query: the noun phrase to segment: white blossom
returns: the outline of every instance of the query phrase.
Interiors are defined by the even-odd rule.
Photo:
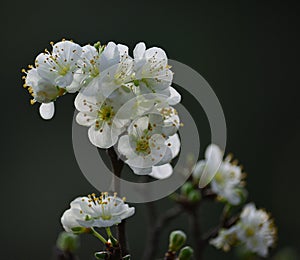
[[[234,226],[228,229],[222,229],[220,230],[218,235],[216,238],[212,239],[209,241],[211,245],[215,246],[216,248],[224,250],[226,252],[230,250],[232,246],[234,246],[238,241],[236,231],[236,226]]]
[[[126,130],[126,125],[129,124],[130,120],[126,118],[124,119],[114,118],[120,108],[126,101],[132,97],[132,95],[130,92],[126,92],[119,88],[112,93],[108,98],[105,98],[100,92],[93,96],[87,95],[83,92],[78,94],[75,100],[75,107],[79,112],[77,115],[76,120],[78,124],[89,127],[88,134],[90,140],[92,144],[98,147],[103,148],[108,148],[114,145],[117,141],[119,136],[122,132]]]
[[[154,47],[147,49],[145,44],[141,42],[137,44],[133,51],[134,63],[135,80],[135,84],[139,89],[140,93],[144,94],[147,93],[157,93],[166,95],[170,97],[170,90],[169,88],[172,82],[173,74],[168,63],[168,59],[165,51],[158,47]]]
[[[82,48],[77,44],[70,41],[64,41],[64,40],[53,45],[53,49],[51,53],[47,51],[38,55],[35,61],[35,65],[37,69],[38,74],[44,79],[50,81],[54,85],[63,88],[65,88],[71,84],[73,80],[73,75],[77,69],[77,62],[80,58],[82,52]]]
[[[128,128],[128,133],[119,139],[118,150],[122,155],[126,157],[125,163],[127,163],[137,175],[150,175],[156,178],[164,178],[169,177],[172,172],[172,168],[169,162],[179,153],[180,147],[180,143],[178,135],[174,134],[171,136],[167,136],[162,133],[163,127],[164,129],[163,118],[160,114],[150,115],[148,116],[144,116],[134,120]]]
[[[65,94],[65,90],[54,85],[50,81],[43,78],[39,75],[36,68],[31,68],[26,74],[24,87],[27,88],[32,97],[31,104],[33,104],[36,102],[42,103],[40,106],[39,111],[42,118],[47,120],[52,118],[54,114],[55,110],[54,101],[59,97]]]
[[[232,246],[241,245],[248,251],[255,253],[262,257],[266,257],[268,255],[268,251],[271,246],[273,246],[276,238],[276,228],[274,225],[273,221],[270,217],[264,210],[260,209],[257,210],[254,204],[252,203],[245,205],[237,223],[228,229],[221,229],[217,237],[209,241],[213,245],[218,249],[222,249],[227,252]]]
[[[81,88],[85,88],[85,94],[94,95],[98,92],[107,97],[116,89],[122,85],[124,85],[132,80],[132,72],[133,60],[128,54],[128,47],[124,45],[118,44],[117,45],[113,42],[109,42],[105,47],[98,50],[93,46],[87,45],[82,48],[82,53],[81,58],[78,62],[78,70],[75,75],[73,83],[68,87],[68,91],[73,92],[80,90]]]
[[[116,194],[113,196],[109,196],[108,193],[102,193],[100,197],[96,197],[95,194],[90,195],[86,197],[79,197],[72,201],[70,205],[70,209],[66,210],[63,214],[61,218],[61,222],[64,228],[67,232],[71,232],[72,228],[79,227],[91,228],[92,227],[108,227],[119,224],[122,220],[127,218],[131,216],[135,213],[135,207],[129,207],[128,204],[124,203],[124,199],[117,197]]]
[[[224,161],[220,166],[216,174],[211,183],[211,187],[213,192],[214,192],[223,199],[227,200],[230,204],[235,205],[239,204],[240,203],[242,198],[241,195],[241,190],[238,188],[242,186],[241,180],[242,182],[242,174],[241,169],[238,165],[233,165],[229,162],[228,161]]]
[[[193,172],[193,177],[200,180],[205,171],[208,176],[213,176],[213,177],[210,183],[212,191],[217,194],[220,199],[225,200],[232,205],[236,205],[240,203],[243,195],[245,191],[242,189],[243,183],[242,181],[244,174],[243,174],[240,166],[233,164],[227,159],[223,160],[223,154],[219,147],[213,144],[206,149],[205,155],[206,159],[197,163]]]
[[[31,68],[26,74],[24,87],[28,88],[29,93],[32,95],[34,102],[36,101],[40,103],[49,103],[56,100],[57,98],[65,93],[65,90],[58,87],[54,85],[48,80],[43,78],[39,75],[37,69],[35,68]]]
[[[265,211],[261,209],[257,209],[253,203],[250,203],[245,206],[241,214],[240,219],[237,225],[237,235],[239,239],[243,242],[245,246],[249,251],[254,252],[263,257],[266,257],[268,254],[268,249],[274,244],[276,236],[276,229],[274,225],[273,221],[270,217]]]

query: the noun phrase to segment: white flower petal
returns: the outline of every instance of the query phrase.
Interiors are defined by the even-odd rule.
[[[79,125],[88,126],[88,127],[94,124],[95,123],[97,114],[93,113],[95,114],[81,112],[79,113],[78,113],[76,117],[76,121]]]
[[[158,166],[154,166],[152,167],[152,171],[149,175],[157,179],[165,179],[171,176],[173,172],[173,169],[171,165],[169,164],[165,164],[163,165]]]
[[[169,88],[170,94],[170,95],[167,99],[168,104],[171,105],[175,105],[179,103],[180,103],[181,99],[181,95],[172,87]]]
[[[52,118],[54,116],[55,110],[54,102],[49,102],[51,103],[43,103],[41,104],[39,109],[40,115],[43,119],[48,120]]]
[[[199,186],[201,188],[202,188],[208,184],[213,178],[217,172],[222,162],[223,157],[223,153],[217,145],[212,144],[206,149],[205,156],[207,162],[203,172],[200,179]]]
[[[135,60],[139,60],[143,58],[146,48],[146,47],[145,43],[141,42],[139,43],[138,43],[135,47],[133,51],[134,58]]]
[[[118,149],[119,153],[120,153],[128,158],[130,158],[134,153],[133,149],[132,149],[130,144],[129,137],[128,135],[123,135],[125,136],[121,136],[118,142]]]
[[[120,55],[128,55],[129,51],[128,53],[128,46],[121,44],[117,44],[117,45],[119,52]]]
[[[180,148],[180,140],[178,134],[175,134],[171,136],[166,140],[167,145],[168,144],[170,144],[170,146],[168,146],[171,150],[172,154],[172,158],[174,158],[179,154]]]
[[[98,129],[93,126],[90,127],[88,131],[89,140],[90,140],[92,144],[100,148],[106,149],[109,148],[114,145],[117,141],[118,140],[116,136],[112,134],[111,128],[109,127],[107,123],[104,123],[101,128]]]
[[[112,42],[109,42],[102,53],[101,52],[99,63],[100,61],[100,70],[103,71],[114,65],[118,64],[118,63],[120,59],[120,54],[118,48],[116,44]]]

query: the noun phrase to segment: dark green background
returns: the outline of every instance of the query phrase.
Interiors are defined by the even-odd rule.
[[[59,217],[74,197],[92,192],[93,188],[85,179],[78,167],[72,150],[71,125],[74,108],[72,95],[62,98],[57,102],[55,119],[47,122],[38,117],[38,105],[30,106],[28,93],[22,88],[21,68],[33,63],[35,56],[45,48],[51,40],[57,41],[64,37],[83,44],[100,40],[105,43],[111,40],[133,46],[140,41],[145,41],[148,46],[159,46],[165,49],[170,57],[188,65],[196,70],[210,83],[222,104],[226,118],[228,130],[227,152],[233,152],[243,165],[248,175],[248,188],[251,200],[272,212],[279,229],[279,248],[288,245],[300,248],[299,171],[299,116],[297,88],[299,88],[298,72],[299,66],[296,51],[299,45],[297,41],[297,5],[287,1],[96,1],[6,1],[1,3],[1,110],[2,150],[1,177],[1,259],[50,259],[58,231],[62,230]],[[136,215],[128,220],[129,240],[134,259],[141,259],[145,228],[145,206],[136,204]],[[187,97],[182,97],[200,123],[202,150],[210,141],[204,117]],[[92,259],[92,252],[98,248],[94,238],[84,237],[80,254],[83,259]],[[211,248],[205,252],[208,259],[223,259],[224,255]],[[176,226],[184,228],[187,232],[186,217],[182,217]],[[162,211],[167,200],[157,203]],[[211,219],[211,225],[216,220],[205,210],[206,215]],[[166,238],[160,248],[165,248],[167,244]]]

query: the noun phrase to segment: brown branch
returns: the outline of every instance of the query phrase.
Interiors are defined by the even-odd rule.
[[[107,149],[107,153],[110,158],[113,172],[117,178],[114,179],[114,187],[115,191],[120,193],[120,187],[119,178],[121,177],[121,173],[124,165],[124,162],[120,159],[119,158],[113,147]],[[126,222],[124,219],[118,226],[117,224],[117,237],[119,244],[122,257],[123,256],[128,255],[129,252],[127,248],[125,228]]]
[[[221,229],[224,228],[229,228],[233,226],[239,219],[239,214],[235,215],[234,215],[228,219],[223,223],[221,223],[215,227],[213,228],[204,235],[202,239],[202,240],[206,243],[210,242],[208,241],[216,237]]]
[[[197,208],[195,208],[188,213],[190,213],[191,227],[191,232],[193,236],[193,238],[195,242],[196,247],[195,250],[195,259],[197,260],[201,260],[202,258],[202,254],[205,247],[205,244],[201,238],[201,233],[200,226],[198,218],[198,215]]]
[[[183,210],[181,206],[178,205],[166,211],[159,217],[155,223],[152,223],[151,219],[151,222],[152,227],[150,227],[149,232],[148,239],[145,250],[144,255],[142,259],[147,260],[151,260],[155,259],[155,254],[157,249],[159,245],[159,241],[160,235],[164,228],[167,226],[168,222],[172,220],[178,216],[182,213],[183,213]],[[147,206],[148,210],[148,215],[149,219],[153,218],[154,219],[152,215],[153,205],[148,203],[146,206]]]

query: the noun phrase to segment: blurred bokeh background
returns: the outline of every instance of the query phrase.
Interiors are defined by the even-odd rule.
[[[29,105],[30,97],[22,87],[21,68],[33,63],[35,56],[49,46],[49,41],[57,41],[63,38],[72,39],[81,44],[114,41],[134,47],[139,41],[145,41],[148,46],[159,46],[166,50],[169,57],[186,64],[198,71],[212,86],[220,101],[226,117],[228,136],[226,152],[232,152],[248,172],[247,185],[251,200],[255,201],[258,207],[263,207],[271,212],[279,228],[278,248],[289,246],[300,249],[299,168],[298,170],[300,137],[298,89],[299,83],[296,51],[298,47],[297,4],[290,1],[222,1],[101,1],[80,0],[66,1],[6,1],[1,3],[1,85],[2,89],[1,108],[1,144],[2,148],[1,163],[1,259],[50,259],[57,235],[61,230],[60,217],[70,201],[77,196],[93,192],[93,188],[81,173],[73,153],[71,134],[72,117],[74,112],[73,101],[75,96],[69,95],[58,100],[54,119],[47,123],[38,116],[38,106]],[[128,236],[133,259],[142,259],[147,224],[145,220],[146,214],[145,205],[136,205],[136,215],[128,220]],[[197,120],[201,136],[201,156],[210,139],[208,125],[199,105],[193,103],[188,95],[183,97],[183,101],[192,112]],[[167,246],[167,235],[174,227],[190,232],[184,215],[167,227],[158,250],[162,254]],[[82,237],[81,259],[92,259],[92,253],[100,248],[94,238]],[[204,228],[216,223],[218,209],[213,205],[206,205],[202,222]],[[226,255],[209,247],[205,253],[205,259],[233,259],[232,255]],[[169,207],[168,199],[157,202],[158,209],[162,211]]]

